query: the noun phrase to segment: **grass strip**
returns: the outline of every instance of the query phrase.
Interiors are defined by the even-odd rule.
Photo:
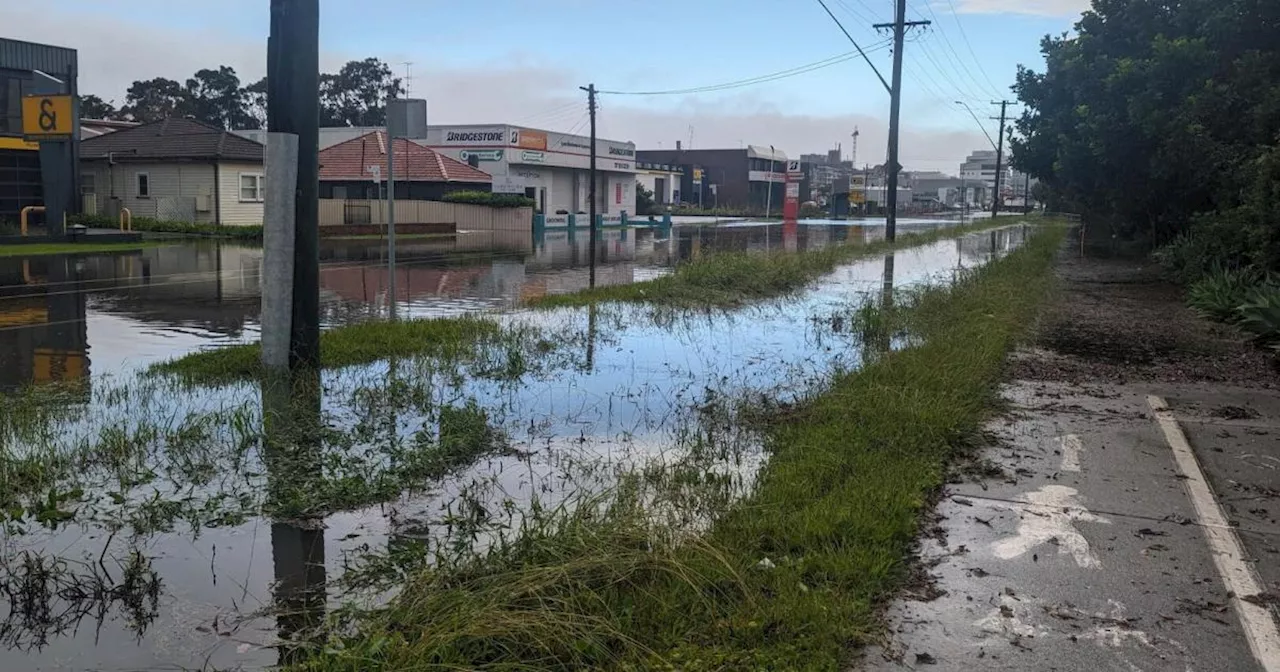
[[[572,293],[539,297],[528,302],[533,307],[581,306],[604,301],[647,302],[683,307],[720,307],[733,306],[776,296],[797,290],[841,264],[857,258],[902,248],[932,243],[942,239],[989,228],[1014,224],[1021,220],[1002,220],[998,222],[983,220],[964,225],[900,234],[895,242],[877,241],[867,244],[840,244],[817,250],[765,253],[736,251],[715,253],[682,263],[669,275],[642,282],[620,285],[601,286]]]
[[[394,357],[425,355],[453,359],[469,359],[482,345],[523,336],[504,331],[497,323],[483,318],[465,316],[457,317],[394,321],[375,321],[342,326],[321,332],[321,368],[336,368],[373,362]],[[172,375],[189,384],[219,384],[260,377],[262,373],[260,342],[201,351],[152,365],[147,373]]]
[[[135,242],[103,243],[44,243],[9,245],[0,245],[0,257],[31,257],[67,254],[80,255],[132,251],[169,244],[163,241],[139,241]]]
[[[300,668],[311,670],[430,669],[839,670],[847,668],[851,652],[879,628],[878,609],[908,577],[909,553],[921,515],[944,480],[948,461],[971,445],[993,405],[1006,354],[1030,324],[1050,285],[1053,257],[1062,240],[1062,228],[1048,226],[1022,248],[963,277],[957,284],[913,293],[909,305],[860,324],[905,326],[920,345],[875,356],[860,370],[837,374],[822,393],[774,417],[769,428],[771,456],[752,495],[719,517],[703,537],[676,540],[656,532],[639,496],[617,495],[609,507],[587,503],[551,525],[535,517],[524,524],[522,537],[478,560],[442,561],[415,576],[386,609],[364,614],[355,636],[332,641]]]

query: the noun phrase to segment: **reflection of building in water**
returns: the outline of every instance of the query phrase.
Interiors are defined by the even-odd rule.
[[[86,257],[83,261],[83,275],[86,288],[94,291],[109,290],[95,302],[95,310],[124,315],[143,321],[168,325],[193,325],[221,333],[238,334],[259,312],[262,253],[261,248],[218,242],[157,247],[144,250],[139,255]]]
[[[76,261],[68,257],[50,256],[30,259],[0,260],[0,391],[11,391],[29,384],[59,381],[88,380],[89,364],[86,324],[86,301]]]

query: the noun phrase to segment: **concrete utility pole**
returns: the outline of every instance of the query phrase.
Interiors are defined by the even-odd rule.
[[[999,118],[1000,126],[997,150],[997,157],[995,179],[995,188],[993,197],[992,214],[993,219],[998,215],[1000,207],[1000,196],[1003,158],[1003,145],[1005,133],[1005,127],[1007,116],[1007,108],[1011,101],[999,101],[991,104],[1001,106],[1001,114]]]
[[[910,27],[929,25],[930,21],[906,21],[906,0],[897,0],[894,23],[890,24],[875,24],[874,28],[893,28],[893,57],[889,130],[889,142],[887,164],[886,224],[885,235],[887,241],[894,241],[896,237],[896,219],[898,176],[902,166],[899,162],[899,151],[900,115],[902,84],[902,67],[905,30]]]
[[[288,363],[291,370],[302,368],[316,370],[320,364],[319,325],[318,196],[319,20],[319,0],[271,0],[267,66],[268,86],[268,131],[297,135],[297,163],[292,307]]]
[[[388,248],[388,318],[394,321],[397,317],[396,256],[395,186],[395,176],[394,164],[395,160],[394,143],[394,137],[388,122],[387,145],[388,168],[387,179],[387,214]]]
[[[588,93],[590,124],[590,153],[589,174],[590,178],[589,195],[589,215],[590,219],[589,242],[589,287],[594,288],[596,283],[597,213],[597,185],[596,114],[597,110],[596,101],[596,90],[593,83],[585,87],[579,87]]]

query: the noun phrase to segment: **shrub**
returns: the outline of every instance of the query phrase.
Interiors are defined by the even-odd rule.
[[[250,240],[261,240],[264,228],[260,225],[223,225],[207,223],[193,223],[158,220],[145,217],[132,217],[132,230],[139,232],[153,232]],[[87,226],[101,228],[118,228],[119,221],[103,215],[74,215],[68,218],[69,223],[81,224]]]
[[[480,205],[502,208],[534,207],[534,200],[525,196],[516,194],[505,194],[476,191],[459,191],[446,194],[441,200],[445,202]]]
[[[1234,270],[1218,268],[1210,272],[1189,286],[1187,302],[1198,313],[1205,318],[1220,322],[1233,323],[1239,319],[1238,310],[1249,296],[1251,291],[1263,283],[1266,279],[1265,275],[1258,271],[1251,269]]]
[[[1280,287],[1273,284],[1265,284],[1251,290],[1246,299],[1237,309],[1237,323],[1240,328],[1252,334],[1257,342],[1272,349],[1280,350]]]

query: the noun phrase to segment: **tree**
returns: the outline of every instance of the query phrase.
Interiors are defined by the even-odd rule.
[[[654,198],[654,193],[646,188],[644,185],[637,181],[636,186],[636,199],[635,199],[637,215],[644,216],[658,214]]]
[[[187,79],[183,92],[185,112],[200,121],[224,129],[246,128],[255,122],[246,109],[246,91],[240,87],[240,81],[233,68],[224,65],[215,70],[203,69],[196,72],[192,78]]]
[[[243,96],[245,103],[246,114],[252,121],[252,126],[261,129],[267,129],[267,78],[264,77],[243,89]]]
[[[1016,124],[1022,137],[1011,142],[1014,166],[1040,179],[1058,201],[1121,235],[1140,235],[1160,243],[1190,229],[1208,213],[1223,213],[1242,206],[1246,186],[1260,170],[1258,158],[1276,147],[1280,124],[1280,3],[1257,0],[1094,0],[1093,9],[1083,14],[1073,36],[1046,37],[1040,46],[1046,62],[1043,74],[1020,67],[1015,88],[1026,109]]]
[[[322,126],[384,126],[386,119],[386,101],[404,94],[400,79],[395,77],[387,64],[376,58],[367,58],[360,61],[350,61],[335,74],[321,74],[320,79],[320,117]]]
[[[164,78],[156,78],[149,80],[133,82],[127,91],[125,104],[119,112],[130,120],[143,123],[153,122],[172,116],[179,116],[185,112],[186,99],[182,85],[175,81]]]
[[[112,102],[103,101],[99,96],[91,94],[80,96],[80,117],[87,119],[113,119],[119,114]]]

